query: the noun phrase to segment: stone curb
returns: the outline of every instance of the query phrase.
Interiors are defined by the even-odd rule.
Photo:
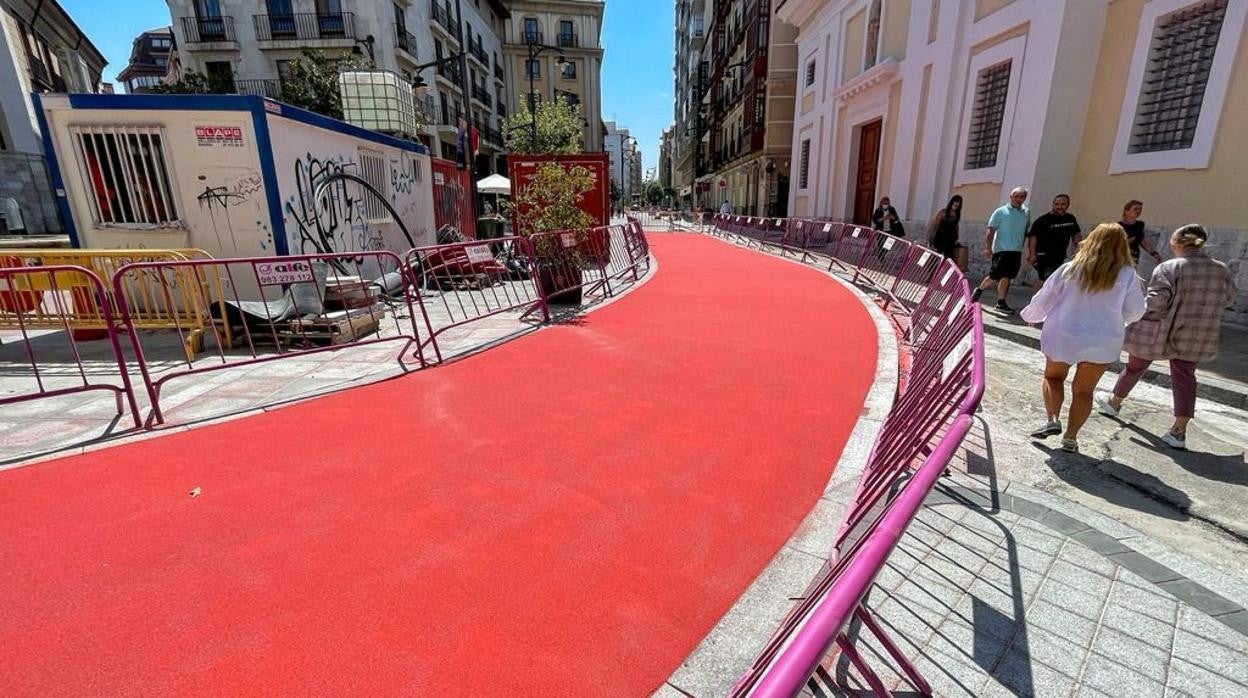
[[[1203,373],[1198,375],[1197,388],[1197,396],[1207,400],[1238,409],[1248,409],[1248,386],[1236,383]],[[1040,350],[1040,338],[1016,328],[1005,326],[991,322],[984,322],[985,333],[1034,349]],[[1170,387],[1170,376],[1164,362],[1155,362],[1144,374],[1142,380],[1151,384],[1166,388]],[[1120,374],[1125,366],[1120,362],[1115,362],[1110,365],[1109,371]]]

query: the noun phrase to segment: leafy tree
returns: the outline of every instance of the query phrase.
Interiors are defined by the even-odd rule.
[[[532,124],[532,114],[529,110],[526,100],[522,100],[520,109],[510,115],[503,124],[506,149],[514,153],[547,155],[574,154],[583,152],[584,142],[584,118],[579,104],[575,105],[564,99],[538,102],[536,111],[537,123],[537,139],[533,139]]]
[[[651,205],[657,205],[663,201],[664,197],[664,188],[656,181],[652,180],[646,184],[643,194],[645,202]]]
[[[231,86],[225,81],[211,79],[205,74],[189,68],[176,82],[157,85],[151,88],[152,93],[165,94],[222,94],[231,92]]]
[[[336,119],[343,119],[341,95],[338,80],[338,71],[356,69],[363,70],[374,69],[372,62],[352,55],[342,56],[332,56],[320,51],[304,49],[300,57],[290,62],[286,78],[282,82],[281,101]]]
[[[581,205],[585,195],[594,190],[596,181],[593,173],[586,167],[579,165],[566,167],[560,163],[542,163],[533,176],[513,198],[509,206],[516,213],[517,233],[526,237],[539,232],[561,230],[581,230],[593,226],[593,218]],[[548,254],[554,251],[538,249],[539,254]]]

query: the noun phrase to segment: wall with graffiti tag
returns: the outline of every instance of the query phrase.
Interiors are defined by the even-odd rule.
[[[401,255],[414,247],[434,243],[435,232],[430,157],[415,147],[398,147],[270,115],[270,131],[275,135],[272,147],[280,194],[280,203],[287,250],[292,254],[389,250]],[[355,182],[331,179],[338,172],[363,177],[381,196],[382,200]],[[318,199],[318,192],[326,181],[331,182]]]
[[[376,134],[259,98],[229,97],[54,95],[42,100],[51,146],[49,156],[59,169],[58,193],[68,211],[75,245],[82,248],[200,248],[219,258],[389,250],[401,255],[413,247],[435,243],[432,162],[422,146]],[[379,199],[354,182],[335,182],[322,192],[320,184],[339,171],[364,178],[382,195]],[[234,108],[205,109],[204,103]]]

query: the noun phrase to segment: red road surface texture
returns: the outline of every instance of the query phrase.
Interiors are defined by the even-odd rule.
[[[0,473],[0,695],[237,694],[643,696],[658,688],[780,549],[823,490],[873,381],[877,339],[871,318],[847,290],[813,270],[692,235],[655,235],[658,275],[636,291],[574,324],[552,327],[458,363],[255,416]]]

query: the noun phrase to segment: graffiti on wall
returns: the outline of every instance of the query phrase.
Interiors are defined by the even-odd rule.
[[[294,171],[295,193],[286,200],[284,207],[288,220],[287,231],[290,251],[302,254],[317,254],[368,249],[367,223],[362,213],[362,202],[343,181],[330,186],[321,201],[315,201],[315,190],[332,175],[343,172],[354,172],[355,164],[341,159],[321,159],[309,153],[304,157],[298,158],[293,165]]]
[[[263,190],[261,176],[253,170],[240,171],[235,168],[215,168],[197,177],[203,188],[196,197],[200,210],[205,213],[214,236],[218,253],[239,253],[239,244],[235,228],[235,217],[257,218],[258,204],[254,199]]]

